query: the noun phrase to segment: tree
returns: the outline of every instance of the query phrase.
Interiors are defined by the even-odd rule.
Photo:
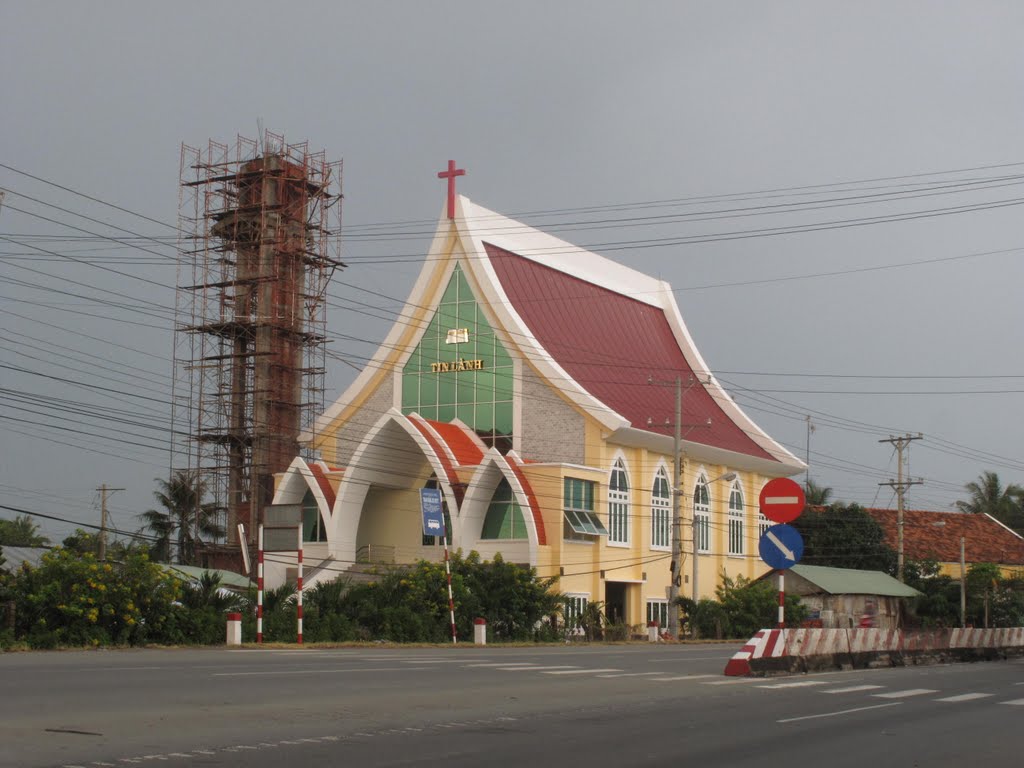
[[[176,547],[177,561],[183,564],[195,564],[197,548],[204,538],[215,539],[224,536],[224,530],[217,520],[217,511],[215,505],[203,501],[206,491],[205,483],[193,472],[181,470],[174,473],[169,480],[155,479],[161,489],[153,493],[163,510],[150,509],[140,515],[148,529],[156,535],[157,539],[151,550],[153,559],[159,561],[170,561],[172,545]]]
[[[833,494],[833,489],[830,487],[820,486],[808,479],[806,486],[805,493],[806,504],[813,507],[823,507],[829,504]]]
[[[750,581],[741,575],[734,580],[723,573],[721,584],[715,588],[717,600],[701,599],[697,604],[687,598],[679,598],[680,605],[684,612],[692,635],[696,638],[750,638],[760,629],[776,627],[778,612],[778,590],[771,580]],[[807,608],[801,604],[798,596],[789,593],[785,597],[785,619],[788,627],[798,626],[807,617]]]
[[[803,536],[805,542],[802,564],[893,572],[896,564],[896,552],[885,544],[884,532],[880,524],[858,505],[833,504],[818,512],[809,510],[793,523]]]
[[[49,539],[38,533],[38,525],[34,523],[28,515],[19,515],[13,520],[0,520],[0,545],[24,547],[41,547],[49,544]]]
[[[979,476],[978,480],[967,483],[964,487],[970,495],[969,501],[957,501],[956,505],[961,511],[976,514],[986,513],[1008,526],[1017,530],[1024,530],[1024,487],[1012,483],[1003,488],[997,473],[986,471]]]

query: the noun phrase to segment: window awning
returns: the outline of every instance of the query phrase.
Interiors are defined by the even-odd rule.
[[[565,509],[564,515],[570,526],[576,533],[587,535],[608,535],[608,531],[595,513],[584,510]]]

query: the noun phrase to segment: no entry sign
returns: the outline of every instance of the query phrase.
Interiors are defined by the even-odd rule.
[[[759,504],[762,514],[770,520],[779,523],[788,523],[800,516],[805,506],[805,493],[798,483],[788,478],[775,478],[767,483],[760,493]]]

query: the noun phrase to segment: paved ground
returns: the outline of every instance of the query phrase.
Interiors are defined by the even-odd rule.
[[[343,764],[354,761],[363,766],[453,765],[458,766],[569,765],[603,766],[650,765],[699,760],[713,766],[771,766],[818,760],[830,766],[961,766],[968,760],[992,768],[1020,765],[1019,729],[1024,722],[1024,662],[1005,662],[863,671],[767,679],[725,678],[720,675],[735,646],[635,646],[473,647],[404,649],[103,651],[0,655],[0,766],[244,766]]]

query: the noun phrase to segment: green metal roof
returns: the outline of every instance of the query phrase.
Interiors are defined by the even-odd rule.
[[[211,569],[193,566],[183,565],[160,564],[160,568],[191,580],[199,580],[204,572],[209,572],[220,576],[220,586],[231,589],[247,589],[250,585],[249,579],[245,576],[231,571],[216,569]]]
[[[793,566],[789,570],[828,593],[833,595],[846,594],[859,594],[898,597],[915,597],[921,593],[883,572],[816,566],[798,564]]]

